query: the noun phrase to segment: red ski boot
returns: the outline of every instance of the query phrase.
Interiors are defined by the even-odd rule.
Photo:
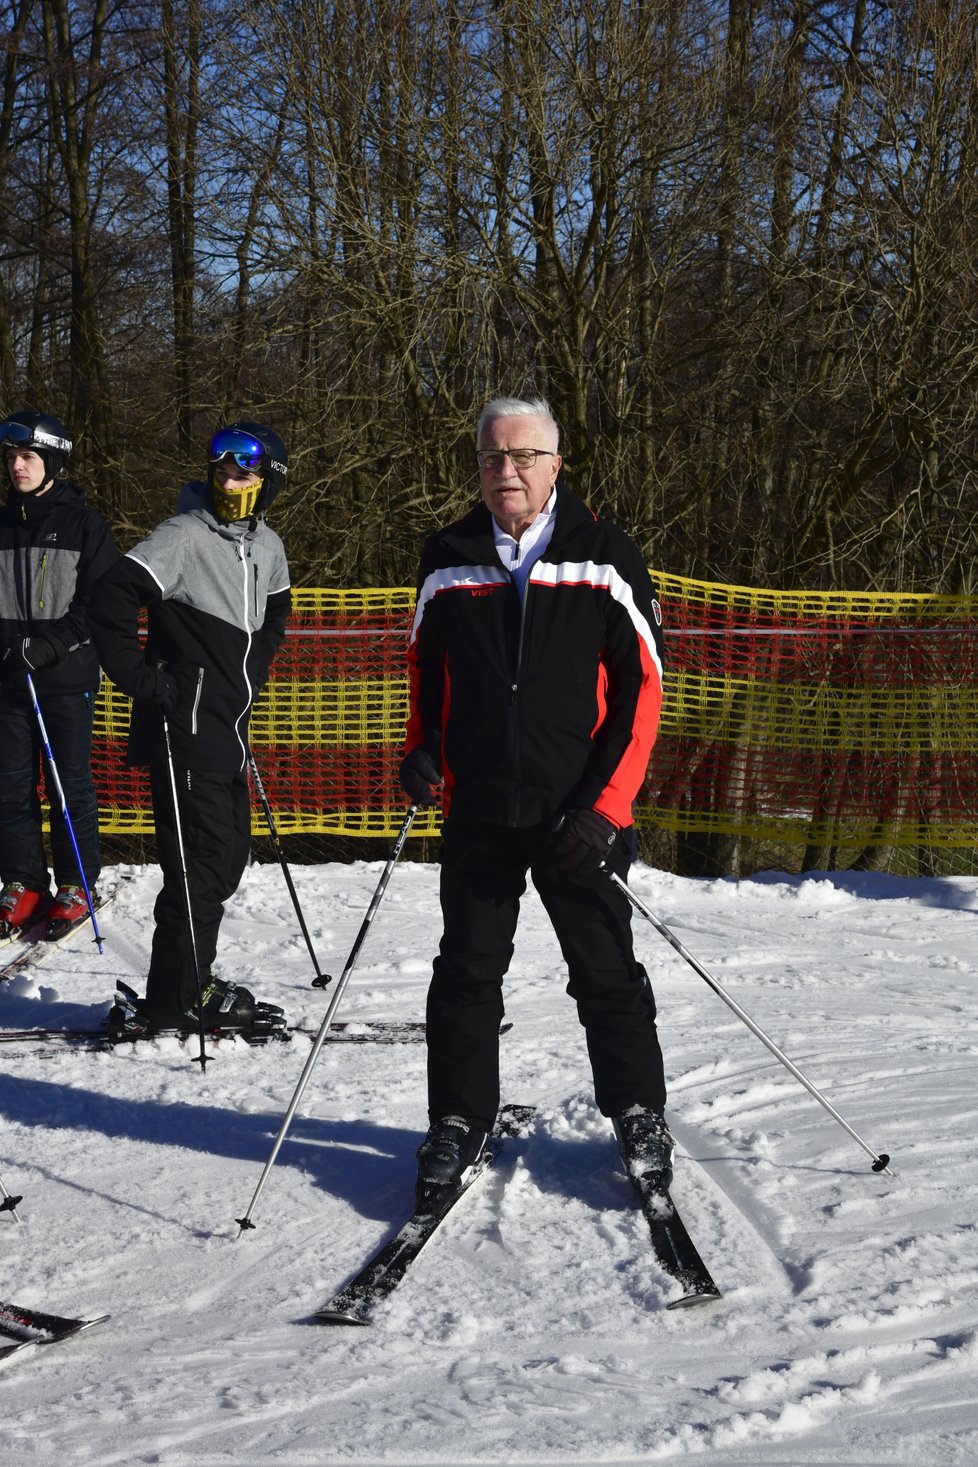
[[[18,882],[7,882],[0,892],[0,939],[12,937],[19,931],[44,917],[50,898],[49,892],[30,889]]]
[[[60,885],[49,909],[45,937],[45,941],[56,941],[89,917],[89,909],[84,890],[81,885]],[[93,892],[93,904],[97,904],[97,898]]]

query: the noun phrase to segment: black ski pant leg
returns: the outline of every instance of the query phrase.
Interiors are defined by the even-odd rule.
[[[80,885],[82,871],[90,890],[98,880],[101,868],[98,820],[98,801],[91,773],[92,741],[95,694],[89,691],[47,696],[41,706],[51,750],[60,780],[81,863],[81,872],[69,830],[62,814],[53,779],[48,775],[47,783],[50,811],[52,861],[56,885]]]
[[[597,1105],[604,1116],[615,1116],[635,1103],[663,1111],[666,1099],[663,1061],[656,1028],[654,996],[645,969],[635,960],[632,942],[630,903],[602,871],[574,879],[563,874],[546,858],[534,863],[530,874],[554,926],[569,973],[567,992],[575,999],[581,1024],[585,1029]],[[621,831],[606,865],[624,879],[630,862],[630,830]]]
[[[499,1106],[499,1027],[504,1011],[502,984],[511,960],[520,899],[525,890],[528,861],[517,832],[481,824],[447,820],[444,827],[440,890],[444,929],[428,995],[426,1018],[429,1116],[432,1121],[451,1114],[463,1116],[489,1131]]]
[[[178,795],[180,822],[193,917],[194,937],[202,982],[206,981],[215,958],[224,904],[237,888],[250,852],[250,808],[247,778],[243,772],[199,771],[178,767],[174,770]],[[151,765],[150,773],[158,856],[164,881],[154,908],[155,925],[146,997],[148,1010],[165,1016],[189,1008],[197,1003],[197,979],[186,911],[183,875],[168,765]]]
[[[40,776],[40,738],[35,714],[28,698],[4,691],[0,696],[0,878],[4,882],[19,882],[29,889],[47,892],[51,886],[41,833],[41,810],[38,788]]]

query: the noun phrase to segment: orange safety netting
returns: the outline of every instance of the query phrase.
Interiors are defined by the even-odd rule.
[[[666,631],[667,677],[660,734],[635,814],[638,824],[672,831],[725,833],[819,844],[978,845],[978,772],[974,755],[978,708],[978,598],[762,591],[657,574]],[[391,836],[400,828],[406,806],[395,777],[407,708],[406,648],[414,600],[411,590],[299,590],[288,635],[251,721],[255,757],[281,834]],[[123,760],[129,701],[109,685],[101,693],[96,713],[95,771],[106,834],[152,831],[148,786],[141,772],[125,770]],[[423,811],[411,834],[427,836],[438,831],[435,813]],[[256,809],[254,831],[264,831],[263,815]]]

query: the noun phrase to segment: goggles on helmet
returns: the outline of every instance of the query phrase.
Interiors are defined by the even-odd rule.
[[[12,421],[0,422],[0,444],[8,444],[16,446],[25,446],[54,449],[70,452],[72,447],[71,442],[51,434],[40,428],[34,428]]]
[[[239,467],[250,472],[258,472],[261,468],[265,451],[263,445],[251,435],[236,429],[225,429],[217,432],[211,441],[210,450],[210,462],[215,463],[230,455]]]

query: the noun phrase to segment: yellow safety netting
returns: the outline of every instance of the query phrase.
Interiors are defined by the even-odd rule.
[[[654,573],[663,605],[667,668],[660,734],[636,811],[638,824],[676,831],[706,831],[821,843],[978,846],[978,775],[974,753],[978,706],[978,598],[871,593],[767,591]],[[405,655],[414,602],[413,591],[401,588],[362,590],[297,589],[291,628],[252,719],[252,746],[281,833],[390,837],[401,827],[405,806],[395,778],[407,708]],[[103,801],[102,828],[106,833],[137,833],[153,829],[144,777],[122,766],[129,700],[107,685],[96,707],[96,775]],[[435,834],[438,818],[427,810],[416,820],[413,835]],[[254,830],[266,828],[259,809]]]

